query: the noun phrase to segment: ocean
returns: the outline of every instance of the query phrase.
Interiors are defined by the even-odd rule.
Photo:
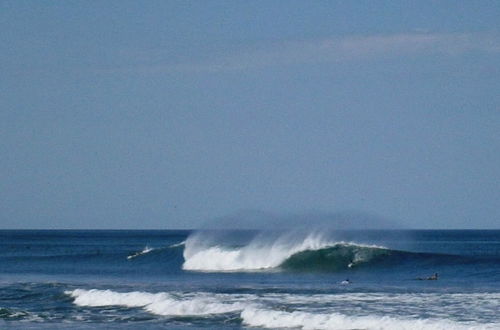
[[[250,329],[255,328],[278,329],[500,329],[500,230],[406,230],[334,231],[330,230],[290,231],[232,231],[228,230],[184,231],[165,230],[147,231],[112,230],[92,231],[52,230],[0,230],[0,328],[25,329]]]

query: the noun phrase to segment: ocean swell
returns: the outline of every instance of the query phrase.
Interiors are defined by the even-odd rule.
[[[345,242],[337,242],[326,239],[320,234],[312,233],[298,239],[289,235],[282,235],[273,240],[266,239],[260,236],[243,245],[236,245],[230,246],[216,242],[205,240],[203,236],[198,234],[188,238],[185,244],[183,269],[188,270],[213,272],[270,270],[274,269],[305,270],[336,270],[350,268],[370,261],[374,258],[389,254],[390,250],[383,247]]]

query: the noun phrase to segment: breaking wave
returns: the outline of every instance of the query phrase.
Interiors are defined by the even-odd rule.
[[[283,294],[256,295],[252,294],[218,294],[198,292],[184,293],[151,293],[138,291],[126,292],[93,289],[89,290],[78,289],[64,292],[74,299],[74,304],[79,306],[98,307],[122,306],[132,308],[140,308],[152,314],[173,317],[208,317],[221,314],[233,314],[232,319],[240,319],[243,324],[252,327],[276,328],[319,329],[466,329],[498,329],[499,323],[479,323],[475,320],[459,321],[439,317],[437,312],[434,317],[420,318],[404,318],[384,316],[385,304],[395,299],[392,295],[377,294],[372,296],[366,294],[294,296]],[[440,311],[442,315],[456,314],[467,304],[474,300],[475,295],[449,294],[444,298],[437,294],[419,295],[410,295],[406,294],[397,304],[414,311],[417,306],[431,304]],[[377,301],[365,315],[356,316],[330,309],[312,310],[295,309],[294,304],[310,304],[315,307],[317,302],[323,304],[330,301],[346,304],[350,302],[356,304],[357,300],[366,301]],[[485,298],[488,303],[482,307],[492,311],[498,306],[494,302],[497,295],[490,295]],[[439,299],[454,303],[450,305],[441,304]],[[287,307],[284,311],[282,307],[284,303]]]
[[[214,242],[202,235],[195,235],[188,238],[185,244],[183,269],[201,271],[247,271],[281,269],[303,271],[317,270],[332,271],[356,267],[395,253],[397,252],[380,246],[359,244],[350,242],[338,242],[326,239],[320,234],[312,233],[298,239],[289,235],[282,235],[272,239],[259,236],[242,245],[230,245]]]
[[[252,327],[277,328],[319,329],[388,329],[409,330],[418,329],[423,330],[427,329],[431,330],[464,329],[494,329],[499,324],[480,325],[471,323],[467,324],[463,324],[443,319],[403,319],[385,316],[348,316],[336,313],[328,314],[318,314],[299,311],[288,312],[265,309],[247,308],[240,313],[244,323]]]
[[[154,248],[147,246],[142,250],[129,255],[127,257],[128,260],[133,259],[140,256],[147,254],[154,251],[158,251],[168,249],[173,249],[181,247],[183,247],[185,243],[185,241],[182,241],[182,242],[168,246],[164,247]]]
[[[64,292],[74,298],[74,304],[81,306],[101,307],[108,306],[140,307],[153,314],[169,316],[199,316],[232,312],[240,310],[244,307],[240,302],[225,303],[213,296],[205,295],[189,296],[185,297],[167,293],[129,292],[124,293],[107,290],[101,290],[93,289],[89,290],[79,289]]]
[[[143,250],[132,254],[128,256],[127,257],[128,261],[129,260],[137,257],[148,253],[156,249],[146,246]]]
[[[181,247],[185,245],[185,241],[182,241],[182,242],[175,244],[170,245],[168,248],[174,248]]]

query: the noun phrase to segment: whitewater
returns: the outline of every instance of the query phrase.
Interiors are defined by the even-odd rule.
[[[500,329],[500,231],[333,231],[321,230],[299,231],[233,231],[227,230],[181,231],[0,231],[0,328],[21,329],[236,329]],[[440,274],[437,280],[424,280],[434,273]]]
[[[244,246],[225,246],[223,242],[211,240],[206,233],[201,232],[191,235],[185,243],[185,249],[183,254],[185,261],[182,268],[186,270],[211,271],[245,271],[274,269],[284,265],[290,258],[302,252],[337,248],[345,250],[342,254],[348,261],[347,266],[351,267],[357,264],[368,261],[378,252],[383,253],[386,248],[374,245],[367,245],[343,241],[337,242],[327,238],[323,234],[314,232],[301,237],[294,234],[284,233],[272,240],[260,234]]]
[[[500,323],[480,324],[475,319],[460,323],[449,319],[450,315],[456,317],[472,306],[472,301],[480,301],[483,309],[489,309],[492,314],[500,307],[500,294],[483,295],[471,294],[447,294],[443,295],[429,294],[404,294],[397,297],[381,294],[296,295],[282,294],[266,294],[262,295],[246,294],[218,294],[202,293],[191,294],[176,293],[116,292],[109,290],[77,290],[64,292],[74,298],[74,303],[79,306],[106,307],[114,306],[139,307],[152,314],[174,317],[206,317],[217,314],[237,313],[244,323],[250,326],[273,328],[332,329],[348,329],[352,328],[371,329],[498,329]],[[434,317],[425,320],[399,317],[390,317],[382,315],[385,309],[379,308],[385,304],[392,305],[411,315],[411,310],[418,306],[433,306],[433,310],[428,312]],[[340,303],[344,305],[341,309],[347,311],[349,306],[354,302],[364,301],[378,303],[364,311],[364,315],[357,316],[339,313],[337,309],[323,309],[319,314],[311,307],[320,304]],[[287,302],[290,310],[270,307]],[[308,306],[292,311],[292,305]]]

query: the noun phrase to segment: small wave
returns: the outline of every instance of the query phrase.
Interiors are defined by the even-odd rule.
[[[423,330],[428,329],[432,330],[463,329],[495,329],[496,325],[463,324],[443,319],[402,319],[385,316],[348,316],[340,314],[317,314],[300,311],[296,311],[290,312],[256,308],[246,308],[241,313],[241,318],[245,324],[253,327],[276,328],[320,329],[386,329],[409,330],[418,329]]]
[[[116,292],[109,290],[101,290],[93,289],[91,290],[78,289],[64,292],[74,298],[74,304],[81,306],[89,306],[94,307],[113,306],[140,307],[153,314],[169,316],[204,316],[214,314],[220,314],[238,311],[243,309],[244,305],[239,302],[226,303],[216,297],[208,295],[182,296],[178,296],[167,293],[130,292],[124,293]]]
[[[93,289],[89,290],[77,289],[64,292],[74,299],[74,304],[79,306],[98,307],[121,306],[133,308],[140,308],[147,312],[157,315],[179,317],[208,317],[221,314],[236,314],[243,324],[252,327],[312,329],[409,329],[498,329],[499,324],[494,316],[498,306],[498,294],[405,294],[401,295],[360,293],[315,295],[267,294],[224,294],[201,292],[180,293],[170,292],[151,293],[138,291],[126,292]],[[459,320],[465,308],[480,310],[483,316],[474,318],[473,312],[467,320]],[[353,307],[365,304],[361,315],[352,315]],[[426,314],[425,319],[415,314]],[[413,315],[404,318],[396,315]],[[489,322],[484,318],[490,314]]]
[[[43,318],[31,312],[22,310],[4,308],[0,308],[0,320],[7,320],[11,321],[15,320],[17,321],[21,320],[26,321],[33,321],[37,322],[39,321],[43,321]]]
[[[135,253],[128,256],[127,257],[128,260],[132,259],[137,257],[151,252],[156,249],[146,246],[143,250]]]

